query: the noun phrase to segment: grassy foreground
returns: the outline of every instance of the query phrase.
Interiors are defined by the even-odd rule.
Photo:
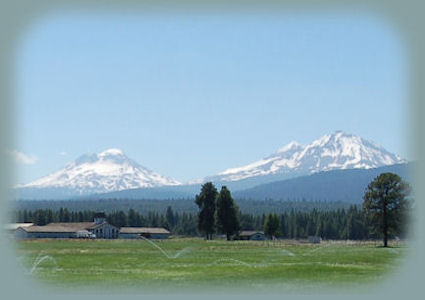
[[[106,288],[115,289],[134,287],[138,290],[161,291],[173,291],[177,289],[228,289],[248,291],[290,291],[317,292],[317,289],[334,290],[339,288],[350,289],[367,288],[375,285],[399,267],[408,248],[401,246],[387,248],[379,247],[373,244],[360,244],[323,242],[319,244],[298,243],[293,241],[275,242],[241,241],[226,242],[222,240],[208,241],[193,238],[183,239],[176,238],[152,243],[144,240],[30,240],[17,242],[17,255],[23,266],[23,272],[28,276],[34,276],[37,280],[53,286],[76,288],[92,287],[97,290]]]

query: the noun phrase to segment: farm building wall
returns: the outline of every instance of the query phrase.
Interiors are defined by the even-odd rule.
[[[75,233],[73,232],[29,232],[28,234],[28,238],[71,238],[75,237]]]
[[[141,237],[139,236],[144,236],[145,238],[156,239],[167,239],[169,238],[169,234],[156,234],[148,233],[150,234],[138,233],[120,233],[120,238],[125,239],[137,239]]]
[[[95,234],[97,239],[98,238],[111,239],[118,238],[119,236],[119,229],[112,225],[108,223],[103,223],[101,224],[95,228],[88,230],[91,232]]]
[[[242,240],[265,240],[265,236],[264,233],[260,232],[256,232],[250,231],[248,232],[244,231],[246,232],[241,232],[241,234],[239,238]]]
[[[16,238],[20,239],[24,238],[28,238],[28,233],[24,230],[22,228],[18,228],[14,231],[13,236]]]
[[[169,235],[167,234],[151,234],[151,237],[149,238],[156,239],[168,239]]]
[[[75,237],[75,233],[71,232],[26,232],[23,228],[19,228],[15,231],[14,236],[16,238],[30,238],[28,239],[35,238],[71,238]]]
[[[120,233],[119,237],[122,239],[135,239],[139,238],[139,234],[135,233]]]

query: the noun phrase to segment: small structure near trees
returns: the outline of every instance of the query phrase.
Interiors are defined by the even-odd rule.
[[[239,239],[242,240],[265,240],[265,235],[263,231],[241,231],[239,235]]]

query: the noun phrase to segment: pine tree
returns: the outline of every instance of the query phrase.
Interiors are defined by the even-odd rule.
[[[216,203],[215,220],[217,229],[221,232],[226,234],[227,240],[230,240],[230,236],[236,233],[240,230],[240,224],[238,216],[238,209],[234,202],[230,192],[225,185],[223,186],[217,198]]]
[[[199,195],[196,195],[195,203],[199,206],[198,221],[198,227],[199,231],[205,233],[207,241],[212,239],[212,235],[215,231],[215,218],[216,198],[218,193],[216,189],[212,182],[208,182],[203,184]]]
[[[166,212],[166,219],[168,228],[172,229],[175,225],[175,217],[172,209],[171,206],[168,206]]]
[[[136,227],[137,225],[137,219],[135,210],[131,208],[128,213],[128,225],[131,227]]]
[[[391,231],[396,231],[402,227],[406,221],[405,218],[408,205],[407,197],[410,193],[410,188],[408,184],[402,180],[398,175],[391,173],[382,173],[369,184],[366,190],[364,197],[363,208],[369,222],[375,232],[380,232],[383,236],[384,247],[388,247],[388,237]]]
[[[270,213],[266,218],[265,220],[264,227],[264,231],[265,235],[271,239],[275,236],[278,236],[279,234],[279,229],[280,225],[279,222],[279,218],[274,213]]]

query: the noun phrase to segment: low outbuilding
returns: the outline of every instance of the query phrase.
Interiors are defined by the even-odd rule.
[[[265,235],[263,231],[241,231],[239,235],[240,240],[265,240]]]
[[[135,239],[143,237],[145,238],[154,239],[168,239],[170,232],[164,228],[150,227],[121,227],[120,230],[120,238],[125,239]]]

